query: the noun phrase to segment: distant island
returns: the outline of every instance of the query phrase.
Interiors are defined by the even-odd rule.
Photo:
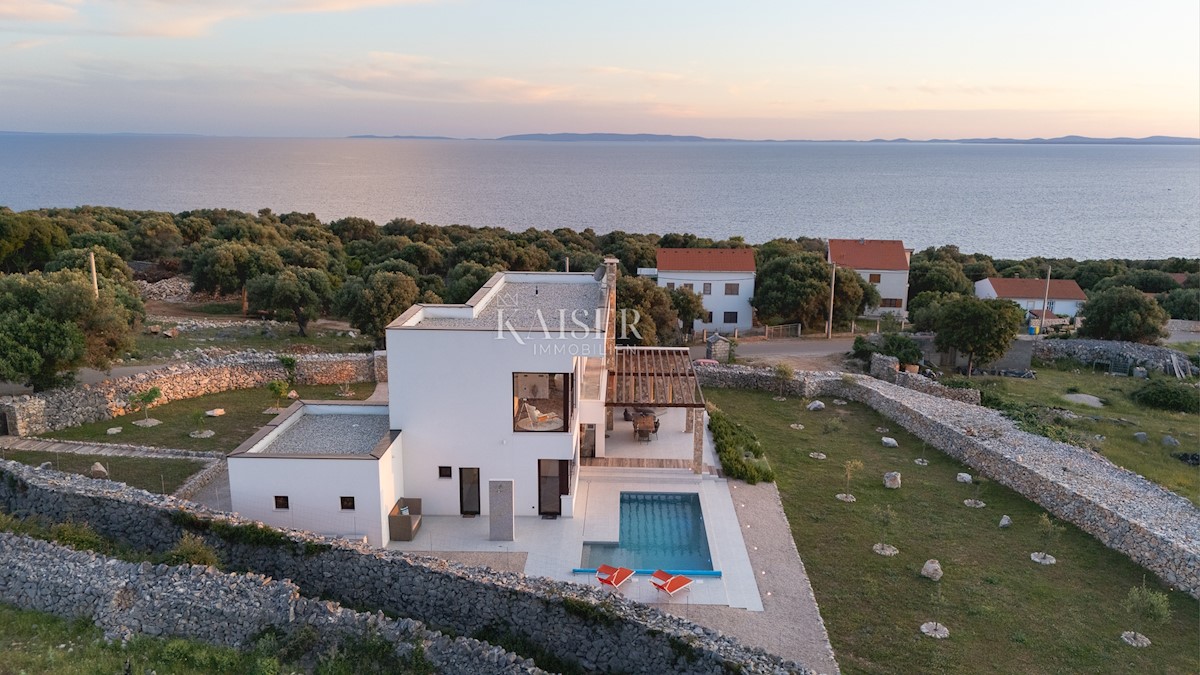
[[[1067,145],[1200,145],[1200,138],[1166,136],[1099,138],[1071,135],[1052,138],[1015,139],[1009,138],[979,138],[912,140],[904,138],[892,139],[874,139],[866,141],[845,140],[763,139],[747,139],[713,138],[693,135],[601,133],[531,133],[505,136],[493,139],[461,139],[443,136],[379,135],[355,135],[348,138],[363,139],[450,140],[489,140],[512,141],[565,142],[739,142],[772,143],[890,143],[998,144]]]

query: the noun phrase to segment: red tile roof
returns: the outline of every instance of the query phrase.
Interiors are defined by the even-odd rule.
[[[726,272],[755,271],[755,253],[753,248],[659,248],[657,252],[657,268],[661,271],[711,271]]]
[[[1188,273],[1168,273],[1169,276],[1175,281],[1182,286],[1187,281]]]
[[[901,240],[837,239],[830,239],[828,243],[829,259],[835,264],[857,270],[896,270],[907,271],[909,267],[909,259]]]
[[[988,280],[998,297],[1012,299],[1042,299],[1046,291],[1046,281],[1042,279],[1002,278],[989,278]],[[1049,298],[1054,299],[1083,301],[1087,299],[1083,291],[1074,280],[1051,279],[1049,286]]]

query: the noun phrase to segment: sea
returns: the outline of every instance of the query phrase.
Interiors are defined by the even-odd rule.
[[[358,215],[382,224],[397,216],[432,223],[525,228],[696,234],[717,239],[738,236],[753,244],[780,237],[900,239],[914,249],[948,244],[1002,258],[1046,257],[1155,259],[1175,256],[1200,257],[1200,146],[880,143],[628,142],[560,142],[461,140],[225,138],[217,137],[0,134],[0,204],[16,210],[94,205],[176,212],[200,208],[312,212],[324,221]]]

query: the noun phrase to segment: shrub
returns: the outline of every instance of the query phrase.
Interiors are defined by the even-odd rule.
[[[722,411],[712,407],[709,412],[709,427],[712,432],[716,450],[726,476],[743,480],[751,484],[761,481],[771,482],[775,480],[774,472],[765,459],[761,444],[753,432],[742,424],[734,423]]]
[[[862,336],[856,336],[852,348],[852,357],[866,361],[870,361],[871,354],[879,351],[879,347],[874,344]]]
[[[220,562],[216,551],[206,543],[204,539],[197,535],[189,532],[185,532],[176,546],[171,549],[165,554],[163,562],[170,565],[192,564],[219,567]]]
[[[79,550],[89,550],[99,554],[111,554],[116,548],[113,543],[94,531],[87,523],[77,523],[69,521],[50,526],[50,536],[52,540],[60,544]]]
[[[903,364],[917,364],[922,360],[923,355],[916,341],[907,336],[898,334],[890,334],[885,337],[882,345],[879,350],[882,354],[895,357]]]
[[[1130,398],[1140,405],[1166,410],[1189,413],[1200,413],[1200,389],[1183,383],[1161,379],[1153,379],[1138,389],[1129,394]]]

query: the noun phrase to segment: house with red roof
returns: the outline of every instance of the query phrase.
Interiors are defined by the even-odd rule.
[[[838,266],[854,269],[865,281],[871,284],[880,292],[881,305],[868,313],[875,315],[889,313],[905,316],[907,312],[908,278],[911,249],[906,249],[900,240],[840,239],[829,239],[828,244],[828,261]]]
[[[749,302],[753,296],[756,269],[754,248],[660,248],[657,252],[657,267],[652,270],[638,270],[642,274],[657,277],[657,284],[668,289],[688,288],[701,295],[706,313],[695,321],[693,331],[706,330],[727,333],[750,328],[753,323],[753,310]]]
[[[982,298],[1001,298],[1011,300],[1027,310],[1037,310],[1046,309],[1058,316],[1074,317],[1087,298],[1080,286],[1074,280],[1060,279],[1050,279],[1048,295],[1046,279],[1002,278],[986,278],[975,283],[976,296]]]

